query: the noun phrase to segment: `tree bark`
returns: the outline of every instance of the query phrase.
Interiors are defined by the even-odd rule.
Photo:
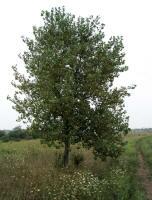
[[[64,167],[67,167],[69,163],[69,155],[70,147],[70,143],[69,139],[65,139],[67,140],[64,142],[65,147],[64,145],[64,150],[63,163]]]

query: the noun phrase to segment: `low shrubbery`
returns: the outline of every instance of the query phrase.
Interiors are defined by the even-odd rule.
[[[56,199],[59,200],[61,199],[66,200],[70,199],[71,200],[78,200],[76,199],[82,200],[86,199],[87,200],[101,200],[124,199],[128,200],[128,195],[127,197],[128,192],[126,187],[128,183],[127,179],[126,172],[119,169],[111,169],[111,171],[108,177],[104,177],[101,179],[94,175],[90,172],[84,171],[86,172],[80,171],[76,171],[72,174],[65,174],[61,176],[60,177],[57,181],[57,184],[52,185],[50,188],[50,194],[52,199]]]
[[[20,125],[19,127],[15,127],[14,129],[9,131],[1,130],[0,131],[0,140],[4,142],[13,141],[19,141],[23,139],[35,139],[39,138],[39,134],[33,133],[33,132],[31,133],[27,132],[29,131],[25,129],[21,129]]]
[[[75,167],[79,167],[80,165],[84,160],[84,156],[82,152],[75,152],[71,154],[71,158]]]

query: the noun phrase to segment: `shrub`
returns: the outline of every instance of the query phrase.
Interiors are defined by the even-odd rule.
[[[0,131],[0,138],[4,136],[5,136],[5,131],[1,130]]]
[[[50,191],[52,195],[52,199],[61,200],[59,199],[66,200],[91,200],[123,200],[128,200],[129,198],[128,188],[127,185],[129,184],[128,180],[128,176],[126,176],[126,172],[120,169],[112,169],[109,176],[101,179],[94,175],[90,172],[89,171],[85,172],[80,171],[76,171],[72,174],[62,174],[58,180],[55,180],[54,184],[50,186]]]
[[[77,167],[84,161],[84,155],[80,152],[78,153],[73,153],[71,156],[74,166]]]
[[[3,142],[9,142],[10,139],[8,134],[5,135],[0,138],[2,141]]]

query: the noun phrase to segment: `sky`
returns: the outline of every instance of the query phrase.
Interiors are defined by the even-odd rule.
[[[130,117],[130,128],[145,128],[152,127],[152,63],[152,16],[151,7],[152,9],[152,0],[89,0],[79,0],[75,1],[69,0],[12,0],[6,0],[4,1],[0,1],[0,129],[11,129],[20,124],[16,122],[18,113],[12,109],[12,104],[6,99],[7,95],[13,95],[14,89],[11,85],[11,80],[13,80],[13,71],[11,70],[11,66],[17,64],[21,68],[25,68],[19,61],[18,55],[24,51],[25,47],[20,36],[28,36],[32,35],[32,26],[35,25],[39,26],[41,24],[42,20],[40,16],[41,10],[49,10],[55,6],[65,6],[66,10],[78,16],[82,16],[97,15],[101,16],[101,22],[105,24],[105,29],[104,31],[107,37],[114,36],[123,36],[126,56],[126,63],[129,67],[128,71],[121,75],[118,81],[119,85],[129,85],[136,84],[137,86],[130,97],[125,100],[127,113]]]

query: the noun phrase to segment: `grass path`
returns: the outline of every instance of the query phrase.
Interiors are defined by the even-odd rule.
[[[150,172],[148,168],[145,163],[144,158],[144,157],[140,151],[139,156],[139,162],[138,175],[142,183],[140,184],[142,184],[147,196],[147,198],[148,200],[152,200],[152,180],[150,178]]]

